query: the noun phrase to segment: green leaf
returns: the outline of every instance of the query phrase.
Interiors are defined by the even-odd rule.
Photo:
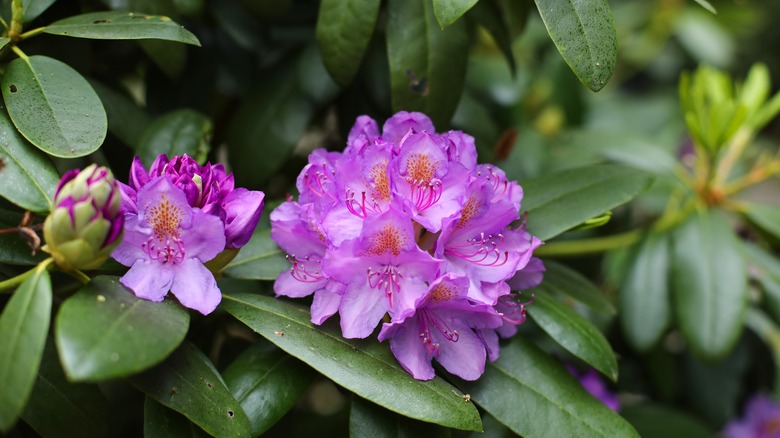
[[[165,154],[171,157],[178,155],[188,154],[200,163],[205,162],[207,154],[210,148],[209,142],[213,129],[210,119],[201,113],[190,109],[183,109],[171,112],[157,119],[149,126],[139,142],[136,151],[141,161],[149,167],[160,154]]]
[[[743,213],[747,216],[747,218],[764,230],[776,237],[780,239],[780,207],[768,204],[749,204]]]
[[[458,429],[469,430],[481,430],[481,423],[478,413],[472,404],[463,402],[462,393],[438,377],[428,381],[417,381],[401,368],[386,346],[373,339],[363,340],[344,339],[333,323],[318,328],[310,322],[308,308],[266,296],[247,294],[232,294],[225,296],[220,306],[241,321],[288,353],[298,358],[338,384],[364,398],[399,414],[416,419]]]
[[[270,230],[255,232],[250,240],[241,250],[237,256],[226,266],[222,272],[226,276],[239,279],[246,279],[267,280],[274,281],[285,270],[290,268],[291,264],[286,258],[284,253],[270,237]]]
[[[607,0],[580,1],[576,0],[535,0],[538,10],[550,36],[563,58],[582,83],[593,91],[598,91],[604,87],[615,69],[617,53],[617,38],[609,5]]]
[[[11,40],[9,38],[5,37],[0,37],[0,49],[1,49],[7,45]]]
[[[52,5],[57,0],[22,0],[24,16],[23,23],[28,23],[36,18]],[[0,3],[0,9],[3,19],[10,23],[11,17],[11,8],[12,0],[2,0]]]
[[[474,382],[462,382],[459,386],[470,394],[473,401],[520,436],[535,437],[539,436],[552,437],[570,436],[574,430],[578,437],[639,437],[631,425],[601,402],[589,394],[573,376],[560,364],[530,342],[520,337],[515,337],[509,344],[502,348],[499,359],[495,362],[488,364],[482,377]]]
[[[60,61],[44,56],[32,56],[28,58],[16,58],[7,67],[1,83],[3,97],[12,121],[21,134],[33,144],[45,152],[58,157],[69,158],[84,156],[98,149],[105,138],[107,126],[107,117],[99,98],[88,82],[75,70]]]
[[[420,422],[403,417],[384,409],[357,396],[352,396],[349,423],[350,437],[395,438],[412,438],[419,437],[434,438],[438,437],[447,438],[451,436],[450,430],[428,423]]]
[[[74,383],[68,382],[60,364],[54,342],[50,337],[45,348],[36,380],[28,403],[21,418],[42,436],[95,436],[106,436],[108,432],[108,402],[96,385]]]
[[[148,15],[130,12],[106,11],[104,12],[95,12],[66,18],[55,22],[43,29],[44,33],[73,37],[110,40],[145,39],[156,39],[173,41],[200,46],[197,37],[183,27],[165,16]]]
[[[39,251],[36,256],[33,256],[31,248],[29,247],[18,233],[5,233],[0,235],[0,263],[16,265],[34,265],[40,262],[45,258],[43,253]],[[0,209],[0,228],[8,228],[17,227],[23,218],[23,214]]]
[[[444,30],[440,29],[434,16],[432,4],[429,0],[421,1],[389,0],[388,4],[387,45],[391,84],[391,98],[393,111],[420,111],[426,113],[441,131],[445,128],[453,115],[461,95],[465,77],[469,40],[465,21],[456,22]]]
[[[117,277],[98,276],[62,304],[56,319],[56,339],[63,367],[71,381],[97,381],[134,374],[162,361],[182,342],[189,325],[189,313],[177,303],[168,301],[158,303],[137,298],[119,283]]]
[[[620,303],[621,311],[620,313],[623,331],[630,344],[639,351],[646,351],[656,344],[667,328],[671,320],[671,308],[668,283],[670,258],[670,246],[666,235],[657,233],[650,233],[639,244],[627,271],[621,288]]]
[[[676,314],[682,333],[695,353],[708,358],[718,358],[728,353],[740,334],[744,322],[747,293],[747,272],[739,241],[727,221],[718,212],[704,211],[692,216],[673,233],[674,242],[672,280]]]
[[[168,408],[156,401],[151,397],[147,396],[144,401],[144,438],[193,437],[209,437],[209,435],[182,415]]]
[[[49,325],[52,300],[51,281],[45,264],[40,264],[35,270],[18,288],[8,302],[0,316],[0,407],[0,432],[8,432],[13,426],[24,409],[34,385],[37,373],[41,360]]]
[[[713,14],[717,14],[716,10],[708,0],[693,0],[709,12]]]
[[[25,209],[37,212],[46,212],[50,210],[54,193],[59,180],[59,176],[53,164],[47,156],[24,139],[15,128],[5,111],[0,111],[0,196]]]
[[[213,436],[238,437],[248,437],[250,432],[249,420],[239,404],[233,397],[223,383],[220,376],[206,357],[190,343],[183,343],[169,358],[154,368],[132,377],[130,382],[159,403],[182,414],[194,423]]]
[[[179,78],[184,68],[187,61],[187,47],[175,42],[162,40],[141,40],[137,42],[149,57],[164,73],[169,78],[175,80]]]
[[[616,315],[616,309],[609,300],[605,297],[603,292],[584,276],[578,272],[560,263],[550,260],[544,260],[545,269],[546,269],[542,285],[551,290],[568,296],[587,306],[591,309],[597,312],[609,315]]]
[[[618,374],[617,361],[608,341],[596,327],[569,307],[547,294],[542,286],[540,292],[535,295],[535,301],[526,308],[528,313],[537,324],[552,338],[567,350],[593,367],[612,380],[617,381]]]
[[[298,401],[311,382],[314,375],[309,367],[269,343],[261,342],[249,347],[224,371],[223,375],[226,385],[249,417],[252,436],[258,436],[265,432],[286,414]]]
[[[780,262],[777,257],[758,246],[749,242],[743,241],[741,243],[749,265],[749,270],[751,273],[761,285],[764,293],[762,299],[767,304],[769,309],[776,319],[780,320]]]
[[[524,196],[521,209],[528,212],[528,231],[542,240],[547,240],[589,219],[621,205],[629,201],[649,185],[650,179],[645,173],[629,168],[613,165],[597,165],[561,171],[523,182]]]
[[[496,0],[502,11],[502,17],[505,22],[510,35],[510,39],[513,41],[521,35],[524,31],[530,15],[531,6],[532,2],[525,0],[520,1],[514,0]]]
[[[433,0],[433,8],[434,14],[439,25],[443,29],[451,25],[467,12],[476,4],[478,0]]]
[[[128,146],[134,149],[139,143],[142,135],[151,123],[151,119],[149,115],[134,102],[130,97],[96,81],[92,81],[91,84],[99,96],[103,104],[107,114],[108,126],[108,130]]]
[[[679,411],[679,409],[645,402],[638,405],[632,405],[621,409],[621,413],[636,429],[642,437],[649,438],[683,437],[690,438],[708,438],[716,434],[700,421]]]
[[[344,86],[349,84],[359,68],[373,33],[380,7],[380,0],[323,0],[320,6],[316,29],[317,40],[325,66],[333,79],[338,83]]]
[[[507,22],[508,17],[503,16],[503,12],[497,0],[487,0],[476,3],[470,12],[470,16],[474,18],[476,22],[487,30],[491,35],[504,56],[513,75],[516,73],[516,64],[512,48],[512,38]]]

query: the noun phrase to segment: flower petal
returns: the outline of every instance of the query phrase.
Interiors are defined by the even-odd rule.
[[[155,262],[151,262],[147,260],[137,260],[132,265],[130,269],[124,276],[120,278],[120,283],[124,285],[132,291],[138,297],[147,300],[161,302],[170,289],[174,278],[174,272],[169,266]]]
[[[396,358],[404,369],[412,375],[415,379],[422,380],[430,380],[436,375],[431,363],[431,359],[421,341],[416,316],[409,317],[402,323],[384,324],[382,331],[384,334],[387,327],[394,326],[395,330],[390,339],[390,344],[391,350]]]
[[[221,292],[217,286],[216,281],[213,275],[201,262],[196,259],[185,259],[182,263],[176,266],[176,271],[171,288],[171,291],[183,306],[194,309],[205,315],[211,313],[217,306],[221,300]]]
[[[327,319],[338,311],[342,296],[341,294],[325,289],[322,289],[315,291],[313,301],[311,307],[311,322],[318,325],[322,324]]]
[[[120,263],[126,266],[133,266],[136,261],[140,259],[149,259],[148,254],[144,253],[141,246],[152,236],[152,232],[150,228],[141,228],[138,224],[138,218],[136,214],[125,214],[124,232],[124,236],[116,249],[112,252],[111,256]]]
[[[264,193],[257,191],[252,191],[242,188],[238,188],[227,195],[223,202],[223,208],[225,212],[225,217],[224,222],[225,226],[226,248],[239,248],[245,245],[249,240],[256,227],[261,215],[263,209]]]
[[[453,322],[452,328],[458,330],[459,335],[456,343],[446,339],[437,331],[432,331],[435,340],[440,344],[439,353],[437,360],[447,371],[464,379],[472,381],[478,379],[483,373],[485,368],[486,352],[484,344],[471,329],[464,325],[460,325]]]
[[[345,338],[366,338],[372,333],[386,312],[384,304],[386,300],[384,296],[378,291],[368,287],[367,281],[351,283],[347,288],[339,306],[342,333]]]
[[[192,210],[192,226],[182,233],[182,239],[184,243],[187,258],[196,258],[202,262],[206,262],[217,256],[225,247],[225,239],[224,228],[222,222],[218,217],[204,213],[197,208]]]

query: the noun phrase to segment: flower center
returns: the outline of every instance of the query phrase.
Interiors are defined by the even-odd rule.
[[[492,235],[481,233],[478,238],[469,239],[463,242],[451,244],[445,249],[445,253],[465,260],[480,266],[502,266],[508,261],[508,251],[502,251],[498,248],[499,244],[504,238],[503,234]]]
[[[425,154],[411,154],[406,161],[405,178],[410,185],[411,193],[411,200],[415,205],[419,211],[425,210],[438,202],[442,194],[442,183],[436,176],[436,166],[429,156]]]
[[[181,237],[180,224],[184,215],[182,210],[171,202],[166,195],[161,195],[161,201],[152,207],[147,214],[147,221],[151,225],[153,232],[153,237],[150,237],[146,242],[142,244],[142,249],[152,260],[159,261],[163,263],[181,263],[184,259],[185,254],[184,247]]]
[[[386,254],[388,252],[394,256],[398,256],[406,245],[406,238],[399,229],[387,223],[381,230],[370,237],[370,243],[364,255],[370,255],[377,256]]]
[[[428,353],[432,356],[437,357],[439,353],[440,344],[433,339],[431,328],[437,329],[445,339],[452,342],[457,342],[459,338],[459,332],[456,330],[451,330],[445,321],[441,318],[433,311],[426,308],[418,309],[417,316],[420,331],[419,336]]]
[[[370,287],[377,289],[384,293],[388,299],[390,307],[393,307],[394,294],[400,291],[400,281],[403,277],[398,268],[398,267],[391,265],[386,265],[377,270],[373,270],[370,266],[367,270],[368,282]]]

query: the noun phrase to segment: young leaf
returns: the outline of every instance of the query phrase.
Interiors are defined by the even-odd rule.
[[[575,378],[560,364],[530,342],[520,337],[515,337],[509,344],[502,348],[499,359],[486,367],[485,374],[476,382],[463,382],[458,385],[469,393],[473,401],[520,436],[544,436],[555,437],[570,436],[574,430],[578,437],[639,437],[636,431],[621,417],[587,392]]]
[[[617,50],[617,39],[610,8],[607,0],[578,1],[574,0],[535,0],[539,12],[550,36],[563,58],[582,83],[594,92],[603,88],[615,69]]]
[[[226,276],[239,279],[274,280],[286,269],[290,268],[291,264],[285,257],[283,252],[270,237],[270,230],[266,230],[254,233],[249,242],[244,246],[236,257],[226,266],[222,272]]]
[[[49,326],[52,301],[51,281],[45,264],[40,264],[30,276],[22,283],[8,302],[0,316],[0,407],[0,432],[8,432],[13,426],[24,409],[34,385],[38,368],[40,364]]]
[[[159,403],[182,414],[194,423],[213,436],[246,437],[250,434],[249,420],[238,402],[234,399],[209,361],[202,353],[189,343],[184,343],[165,361],[153,368],[131,378],[130,382]]]
[[[433,11],[439,26],[443,29],[451,25],[476,4],[478,0],[433,0]]]
[[[171,301],[157,303],[137,298],[120,284],[116,277],[98,276],[62,304],[56,319],[56,339],[63,367],[71,381],[97,381],[130,375],[148,368],[164,359],[182,342],[189,325],[189,313],[178,304]]]
[[[330,323],[318,328],[309,321],[309,310],[305,307],[269,297],[253,294],[238,294],[225,295],[220,306],[241,321],[288,353],[298,358],[338,384],[362,397],[399,414],[416,419],[458,429],[469,430],[481,430],[481,422],[477,411],[471,403],[465,403],[460,392],[439,377],[429,381],[417,381],[401,368],[386,346],[373,340],[355,340],[342,338],[339,328]]]
[[[86,155],[98,149],[105,138],[107,126],[107,117],[99,98],[87,81],[75,70],[60,61],[44,56],[32,56],[27,58],[18,58],[9,63],[1,82],[3,97],[12,121],[21,134],[34,145],[46,152],[57,157],[72,158]]]
[[[210,148],[209,142],[213,128],[211,121],[203,114],[190,109],[183,109],[168,113],[154,121],[146,130],[138,143],[136,151],[142,162],[148,166],[161,154],[166,154],[170,157],[177,155],[188,154],[200,163],[205,162],[207,154]]]
[[[721,357],[728,353],[742,330],[747,299],[747,271],[739,242],[729,224],[718,212],[706,211],[692,216],[674,232],[672,282],[676,313],[682,333],[695,353],[710,358]]]
[[[546,269],[542,285],[551,290],[568,296],[587,306],[592,310],[603,314],[612,315],[616,314],[616,310],[610,301],[605,297],[603,292],[596,287],[593,283],[580,273],[560,263],[550,260],[544,260],[545,269]]]
[[[469,41],[465,21],[456,22],[444,30],[439,28],[433,13],[431,2],[423,1],[390,0],[388,4],[387,45],[391,84],[391,98],[393,110],[420,111],[426,113],[440,130],[444,130],[451,118],[458,104],[464,83]]]
[[[146,15],[132,12],[106,11],[89,13],[70,17],[55,22],[45,27],[42,32],[52,34],[73,37],[96,39],[115,40],[140,39],[157,39],[173,41],[200,46],[197,37],[180,25],[165,16]]]
[[[528,212],[528,231],[542,240],[547,240],[581,223],[627,202],[637,195],[649,185],[650,179],[645,173],[629,168],[613,165],[597,165],[566,170],[523,182],[524,196],[520,210]]]
[[[408,438],[419,437],[434,438],[438,437],[447,438],[451,436],[450,430],[429,423],[425,423],[400,416],[363,399],[353,395],[351,403],[349,422],[350,437],[395,438]]]
[[[320,5],[316,29],[317,40],[322,56],[324,64],[332,78],[342,86],[348,85],[360,67],[364,55],[372,36],[379,11],[380,0],[323,0]]]

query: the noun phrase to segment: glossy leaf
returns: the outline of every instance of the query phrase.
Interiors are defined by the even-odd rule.
[[[590,219],[629,201],[649,185],[650,179],[645,173],[629,168],[613,165],[597,165],[561,171],[523,182],[524,196],[520,210],[528,212],[528,231],[543,240],[547,240]]]
[[[46,212],[50,210],[53,196],[59,180],[59,176],[53,164],[49,158],[20,135],[4,111],[0,111],[0,196],[25,209],[37,212]]]
[[[601,90],[612,75],[616,65],[617,45],[616,34],[609,5],[607,0],[591,0],[587,1],[567,0],[535,0],[539,12],[550,36],[564,60],[583,84],[593,91]]]
[[[0,263],[16,265],[34,265],[40,262],[45,258],[45,254],[39,251],[33,257],[32,250],[18,233],[5,233],[0,235]],[[24,215],[18,213],[4,210],[0,210],[0,228],[7,228],[18,227]]]
[[[393,111],[421,111],[429,116],[439,131],[445,130],[458,104],[464,83],[469,42],[465,21],[457,21],[446,29],[440,29],[434,15],[431,1],[392,0],[388,2],[387,45],[391,84],[391,98]]]
[[[617,311],[612,304],[605,296],[603,292],[596,287],[593,283],[580,273],[558,262],[551,260],[544,260],[544,263],[546,271],[543,280],[543,286],[556,292],[567,295],[597,312],[610,315],[614,315]]]
[[[150,166],[159,154],[165,154],[170,157],[186,154],[192,157],[199,162],[205,162],[207,154],[210,148],[209,142],[213,128],[211,120],[201,113],[190,109],[182,109],[167,114],[152,122],[140,140],[136,151],[143,163]]]
[[[170,354],[182,341],[187,332],[189,324],[189,313],[177,303],[168,301],[158,303],[136,298],[132,293],[120,284],[117,277],[98,276],[62,304],[56,319],[56,341],[65,371],[71,381],[97,381],[134,374],[158,363]]]
[[[433,8],[434,14],[439,25],[443,29],[449,26],[455,22],[475,5],[478,0],[433,0]]]
[[[144,438],[193,437],[209,437],[209,435],[199,427],[194,424],[181,414],[166,407],[147,395],[144,401]]]
[[[183,27],[165,16],[146,15],[132,12],[106,11],[102,12],[95,12],[69,17],[55,22],[45,27],[42,32],[58,35],[83,38],[114,40],[139,39],[157,39],[173,41],[200,46],[197,37]]]
[[[446,438],[451,436],[450,430],[435,425],[406,418],[382,408],[357,396],[352,396],[349,421],[350,437],[395,438],[414,438],[419,437],[434,438],[439,437]]]
[[[317,40],[322,56],[324,64],[332,78],[338,83],[345,86],[350,83],[360,66],[364,55],[372,36],[379,12],[380,0],[323,0],[320,5],[316,29]]]
[[[139,143],[141,137],[147,128],[151,123],[151,117],[142,109],[132,101],[130,97],[100,83],[92,80],[91,84],[99,96],[103,104],[107,114],[108,126],[108,130],[128,146],[135,148]]]
[[[249,242],[244,246],[236,257],[226,266],[222,272],[226,276],[239,279],[274,280],[285,270],[291,267],[290,262],[286,259],[285,254],[270,237],[270,230],[255,232]]]
[[[578,437],[639,437],[637,433],[625,420],[587,392],[575,378],[560,364],[530,342],[520,337],[516,337],[501,349],[499,360],[488,365],[484,375],[476,382],[462,382],[459,386],[468,392],[474,402],[519,435],[533,437],[555,437],[570,436],[574,430]]]
[[[202,353],[189,343],[184,343],[165,361],[153,368],[131,378],[130,382],[159,403],[182,414],[194,423],[213,436],[248,437],[250,432],[249,420],[239,404],[224,385],[221,378],[207,358]]]
[[[439,377],[429,381],[417,381],[402,369],[390,352],[386,344],[379,344],[375,339],[353,340],[343,338],[338,328],[331,323],[321,327],[314,326],[309,320],[309,312],[306,307],[265,296],[239,293],[225,296],[220,306],[241,321],[288,353],[298,358],[338,384],[360,396],[402,415],[416,419],[458,429],[471,430],[482,430],[478,413],[472,404],[465,403],[460,392]]]
[[[0,315],[0,407],[0,432],[8,432],[15,423],[22,412],[32,391],[43,352],[50,321],[52,298],[51,280],[45,266],[40,264],[35,270],[18,288],[8,302]]]
[[[706,211],[692,216],[674,232],[674,250],[672,280],[676,314],[683,335],[697,354],[710,358],[721,357],[728,353],[741,332],[744,320],[747,295],[747,273],[739,242],[727,221],[718,212]]]
[[[665,234],[649,233],[639,244],[626,273],[621,289],[620,300],[622,329],[628,341],[637,350],[646,351],[656,344],[664,333],[671,320],[671,306],[669,292],[670,249],[668,239]]]
[[[600,331],[591,323],[562,302],[547,294],[542,287],[536,297],[535,301],[527,307],[527,312],[536,323],[554,340],[567,350],[593,367],[612,380],[617,381],[618,374],[617,361],[609,343]]]
[[[777,238],[780,238],[780,207],[768,204],[749,204],[744,214],[754,223],[764,230],[770,233]]]
[[[222,374],[226,384],[249,418],[252,436],[259,436],[281,419],[298,401],[311,382],[314,374],[306,365],[270,344],[264,342],[249,346]]]
[[[83,156],[95,151],[101,146],[106,135],[107,117],[99,98],[88,82],[74,69],[60,61],[44,56],[32,56],[28,58],[17,58],[9,63],[2,78],[2,94],[12,121],[21,134],[37,147],[54,156],[68,158]]]

